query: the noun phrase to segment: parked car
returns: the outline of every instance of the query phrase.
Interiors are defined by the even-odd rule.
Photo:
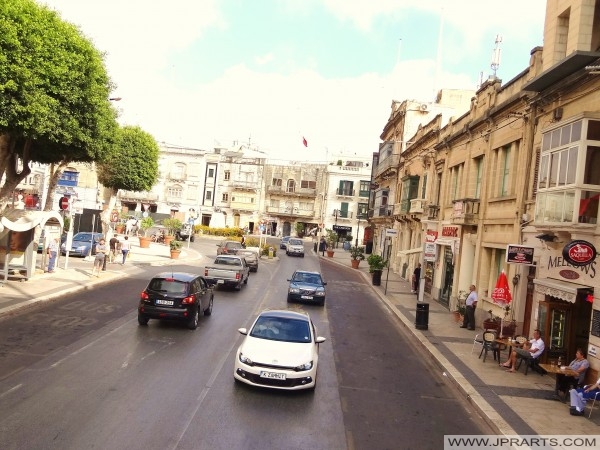
[[[287,242],[289,241],[290,237],[291,236],[285,236],[281,238],[280,245],[280,249],[286,249]]]
[[[290,238],[286,245],[286,255],[290,256],[291,255],[295,255],[299,256],[304,257],[304,244],[302,239],[296,238]]]
[[[191,224],[185,223],[184,223],[181,228],[176,232],[175,237],[178,240],[187,241],[189,237],[190,242],[194,242],[195,239],[194,234],[193,226]]]
[[[289,283],[287,298],[287,302],[300,301],[316,302],[321,305],[324,305],[326,296],[326,291],[325,287],[327,283],[323,281],[320,273],[311,271],[296,270],[291,279],[288,279]]]
[[[74,234],[69,252],[69,256],[76,256],[85,257],[89,255],[96,255],[96,245],[103,236],[102,233],[81,232]],[[66,241],[61,244],[61,253],[66,255]]]
[[[189,329],[197,329],[200,311],[206,316],[212,315],[214,296],[213,290],[201,275],[182,272],[164,272],[156,275],[151,279],[147,287],[142,291],[138,308],[138,325],[147,325],[150,319],[183,321]]]
[[[243,257],[245,259],[250,271],[254,272],[258,271],[259,260],[257,252],[253,250],[243,249],[237,251],[237,256]]]
[[[243,249],[241,242],[237,241],[223,241],[217,245],[217,255],[226,254],[231,254],[235,255],[239,249]]]
[[[249,385],[287,390],[312,389],[316,387],[319,344],[325,341],[324,337],[317,336],[316,329],[308,314],[304,313],[284,310],[268,310],[259,314],[249,331],[245,328],[239,328],[238,332],[246,336],[236,352],[234,372],[234,379]]]

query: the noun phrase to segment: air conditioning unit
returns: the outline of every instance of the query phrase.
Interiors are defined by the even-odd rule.
[[[424,103],[425,104],[421,104],[419,109],[421,109],[419,110],[425,112],[429,110],[429,105]]]

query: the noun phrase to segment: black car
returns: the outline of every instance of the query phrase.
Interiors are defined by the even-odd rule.
[[[201,275],[182,272],[164,272],[156,275],[151,279],[146,289],[142,291],[138,309],[138,325],[147,325],[149,319],[168,320],[176,320],[185,322],[190,330],[197,329],[200,311],[206,316],[211,316],[214,298],[213,290]]]
[[[301,301],[314,302],[324,306],[326,293],[325,287],[327,283],[323,281],[320,273],[310,271],[298,270],[293,273],[292,279],[288,279],[289,283],[287,299],[288,302],[297,301]]]

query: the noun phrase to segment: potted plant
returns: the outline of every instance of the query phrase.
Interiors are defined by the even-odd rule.
[[[139,237],[140,245],[141,248],[147,248],[150,246],[151,238],[147,237],[147,232],[154,224],[154,220],[149,216],[142,219],[139,225],[144,235]]]
[[[337,233],[332,230],[328,229],[326,229],[326,235],[325,239],[327,244],[327,256],[329,257],[333,257],[334,253],[334,248],[337,238]]]
[[[180,230],[183,224],[179,219],[173,218],[167,218],[162,221],[163,226],[167,229],[167,235],[165,236],[164,243],[169,245],[171,241],[175,240],[176,231]]]
[[[381,255],[373,254],[368,257],[367,261],[369,265],[369,272],[372,273],[372,284],[378,286],[381,284],[381,275],[384,268],[387,267],[388,261],[384,259]]]
[[[349,248],[351,260],[351,264],[353,268],[357,269],[359,266],[360,261],[361,261],[365,259],[364,251],[364,247],[360,246],[353,246]]]
[[[483,320],[483,329],[486,330],[498,330],[500,325],[498,318],[494,317],[492,309],[488,310],[489,318]]]
[[[459,323],[463,322],[466,311],[466,306],[465,302],[467,294],[465,291],[459,291],[457,302],[456,306],[453,312],[455,321]]]
[[[181,252],[181,242],[178,241],[173,239],[169,244],[170,248],[170,253],[171,259],[178,259]]]

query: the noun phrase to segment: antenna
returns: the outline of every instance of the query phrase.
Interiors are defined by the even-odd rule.
[[[496,77],[496,73],[500,65],[501,59],[501,52],[500,45],[502,42],[502,36],[499,34],[496,35],[495,43],[496,45],[493,51],[492,55],[491,68],[493,73],[493,77]]]

